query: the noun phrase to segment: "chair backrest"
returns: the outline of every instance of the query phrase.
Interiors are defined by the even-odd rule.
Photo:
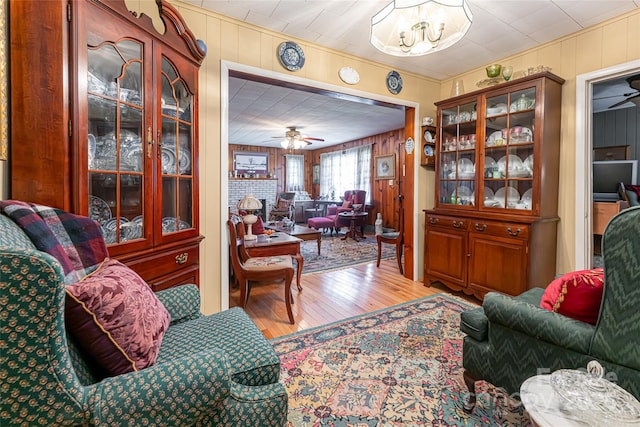
[[[592,355],[640,371],[640,207],[633,207],[622,211],[610,220],[604,232],[602,240],[602,251],[604,263],[605,284],[598,322],[592,343]]]
[[[278,201],[281,200],[286,200],[292,202],[295,198],[296,193],[294,192],[281,192],[278,196]]]
[[[227,226],[229,233],[230,253],[232,265],[235,274],[238,275],[244,270],[243,264],[243,260],[241,257],[241,251],[244,247],[243,237],[244,239],[244,225],[242,221],[238,221],[234,218],[227,220]]]
[[[368,193],[364,190],[355,190],[351,193],[353,193],[353,204],[362,204],[364,205],[366,201],[366,193]]]
[[[4,412],[0,418],[10,417],[15,424],[47,423],[66,425],[88,425],[88,413],[85,405],[84,389],[74,369],[68,348],[64,320],[65,290],[64,273],[58,261],[47,253],[36,250],[6,247],[0,247],[0,262],[3,270],[0,276],[0,294],[6,298],[6,303],[0,304],[0,318],[8,319],[0,329],[0,342],[6,345],[0,357],[0,374],[4,384],[9,384],[9,392],[0,392],[1,407]]]

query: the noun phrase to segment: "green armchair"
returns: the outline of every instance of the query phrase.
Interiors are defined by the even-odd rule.
[[[487,293],[481,307],[461,314],[461,329],[466,335],[463,342],[463,354],[464,378],[471,394],[464,408],[471,412],[475,404],[475,381],[485,380],[509,393],[519,392],[520,385],[529,377],[565,368],[584,368],[590,360],[598,360],[616,383],[640,399],[640,206],[622,211],[610,221],[605,230],[602,241],[602,251],[604,262],[605,285],[597,323],[593,326],[538,307],[545,289],[534,288],[516,297],[511,297],[496,293]]]
[[[232,309],[209,316],[201,315],[199,291],[195,285],[185,285],[156,293],[171,315],[171,323],[164,336],[155,364],[145,369],[112,377],[100,378],[92,367],[91,358],[84,354],[65,331],[65,289],[63,269],[56,259],[44,252],[37,250],[22,230],[5,215],[0,214],[0,379],[0,425],[167,425],[282,426],[286,423],[287,407],[287,394],[279,379],[280,364],[277,355],[259,330],[241,309]]]

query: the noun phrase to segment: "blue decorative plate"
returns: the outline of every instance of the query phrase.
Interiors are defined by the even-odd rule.
[[[304,53],[301,47],[295,42],[288,41],[280,44],[278,48],[278,55],[281,65],[290,71],[298,71],[303,67],[305,62],[305,58]]]
[[[399,73],[395,70],[388,73],[386,78],[386,82],[388,90],[394,95],[400,93],[402,89],[402,79]]]

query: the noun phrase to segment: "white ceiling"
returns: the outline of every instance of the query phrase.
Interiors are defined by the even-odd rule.
[[[258,145],[268,147],[279,147],[287,127],[295,126],[303,136],[325,139],[325,142],[315,141],[307,149],[316,149],[354,140],[404,127],[405,113],[400,109],[362,103],[299,90],[231,77],[229,81],[229,144]]]
[[[369,43],[370,19],[391,0],[184,0],[190,3],[297,39],[311,42],[388,65],[392,69],[406,70],[439,80],[449,78],[508,56],[572,33],[640,7],[640,0],[501,0],[467,0],[473,15],[473,23],[468,33],[460,42],[445,50],[421,57],[403,58],[382,54]],[[317,95],[293,92],[286,88],[262,87],[254,82],[230,81],[230,122],[229,143],[240,144],[261,143],[285,132],[287,126],[299,126],[302,133],[307,136],[327,139],[328,145],[360,138],[363,131],[368,135],[398,128],[399,118],[404,122],[404,115],[401,111],[338,100]],[[608,98],[602,102],[610,105],[622,99],[620,95],[631,91],[624,79],[617,89],[619,99]],[[319,142],[309,147],[315,149],[321,147]]]

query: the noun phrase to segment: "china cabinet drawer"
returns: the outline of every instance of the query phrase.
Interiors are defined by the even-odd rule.
[[[465,231],[468,229],[469,224],[469,220],[464,218],[454,217],[435,215],[427,215],[427,224],[431,226],[435,226],[451,228],[458,230]]]
[[[193,266],[197,268],[199,261],[199,250],[198,246],[187,247],[183,246],[165,251],[158,251],[143,258],[129,260],[125,260],[126,264],[133,269],[147,282],[152,283],[157,278],[170,274],[174,274]]]
[[[171,274],[154,279],[149,285],[154,292],[156,292],[176,286],[187,284],[194,284],[199,286],[199,269],[197,265],[192,265],[192,266],[180,271],[176,274]]]
[[[523,239],[528,239],[529,235],[529,227],[527,224],[481,221],[473,220],[475,221],[471,221],[470,231],[501,237],[515,237]]]

